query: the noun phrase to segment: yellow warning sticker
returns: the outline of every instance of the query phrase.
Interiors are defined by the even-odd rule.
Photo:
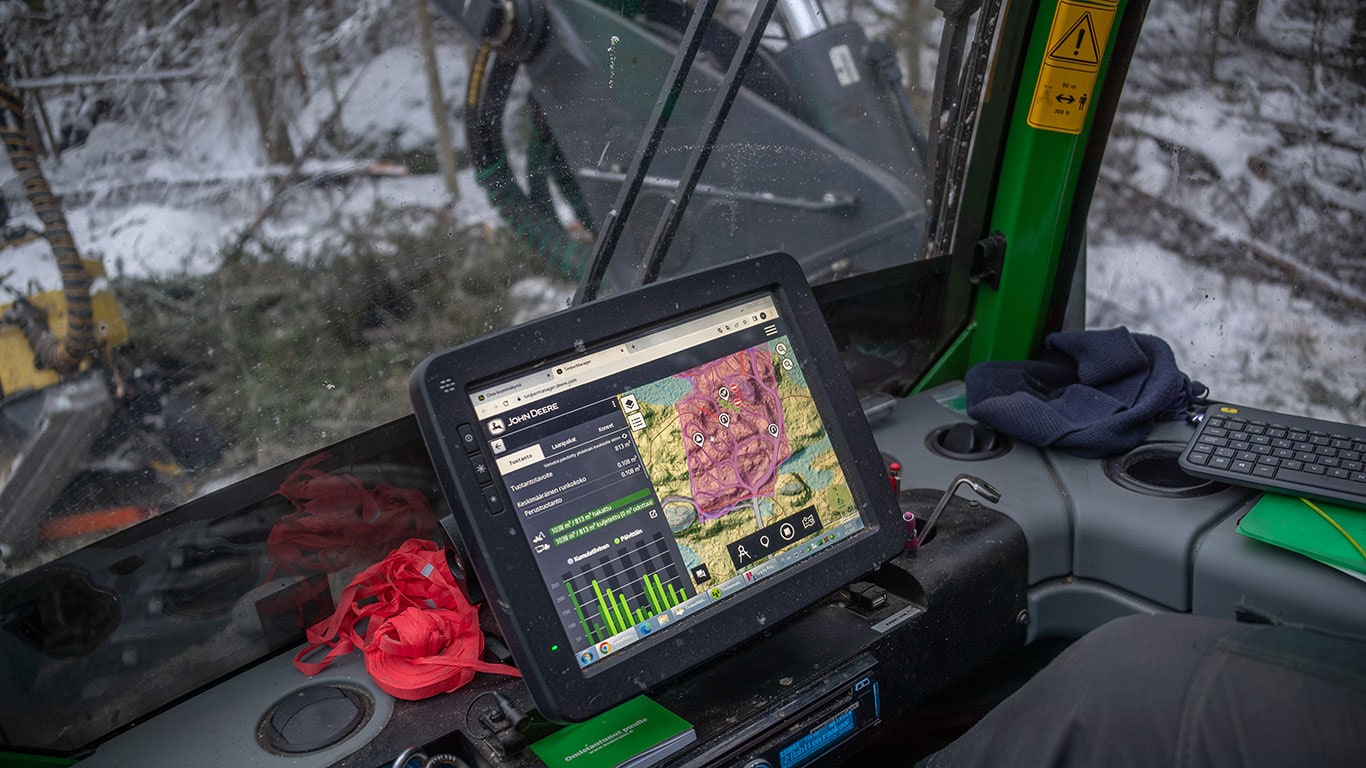
[[[1115,8],[1103,8],[1060,0],[1051,24],[1047,45],[1026,122],[1036,128],[1074,134],[1081,133],[1088,106],[1092,103],[1098,72],[1115,14]]]

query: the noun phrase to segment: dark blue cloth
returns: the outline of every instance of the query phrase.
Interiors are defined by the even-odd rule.
[[[1060,448],[1089,459],[1121,454],[1140,444],[1158,418],[1178,418],[1191,404],[1195,385],[1180,371],[1168,343],[1154,336],[1132,333],[1125,327],[1111,329],[1052,333],[1045,340],[1046,350],[1038,360],[982,363],[969,370],[965,379],[968,416],[1014,438],[1039,446]]]

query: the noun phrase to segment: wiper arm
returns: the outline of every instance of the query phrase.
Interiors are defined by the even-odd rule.
[[[739,48],[733,56],[723,82],[721,91],[713,101],[705,122],[706,135],[704,140],[695,145],[673,196],[666,204],[651,240],[635,276],[634,286],[638,287],[653,282],[658,276],[662,263],[705,166],[740,87],[745,73],[758,47],[778,0],[760,0],[750,19]]]
[[[711,19],[720,0],[702,0],[693,14],[647,124],[645,132],[628,169],[626,183],[619,192],[616,203],[605,219],[591,258],[574,297],[574,304],[586,303],[597,297],[608,264],[645,180],[649,166],[657,152],[670,118],[703,40],[703,31]]]

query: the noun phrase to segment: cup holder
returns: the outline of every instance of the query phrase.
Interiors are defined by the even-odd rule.
[[[1104,472],[1111,481],[1127,490],[1150,496],[1169,498],[1194,498],[1215,494],[1228,487],[1225,483],[1197,478],[1185,473],[1179,466],[1178,459],[1184,447],[1184,443],[1169,442],[1142,445],[1120,456],[1111,457],[1103,461]]]
[[[296,756],[314,753],[340,743],[365,725],[373,714],[374,705],[368,693],[351,687],[322,684],[301,688],[272,705],[258,725],[258,741],[268,752],[285,756]]]
[[[1011,448],[1010,438],[986,425],[973,422],[959,422],[951,425],[942,426],[932,431],[926,438],[926,445],[931,452],[950,459],[966,461],[979,461],[998,457],[1008,452]]]

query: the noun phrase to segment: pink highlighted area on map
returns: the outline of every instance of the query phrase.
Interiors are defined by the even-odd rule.
[[[708,520],[722,516],[739,504],[756,498],[772,497],[779,468],[791,455],[772,355],[766,345],[742,351],[678,374],[678,378],[691,381],[694,389],[677,404],[693,496],[699,518]]]

